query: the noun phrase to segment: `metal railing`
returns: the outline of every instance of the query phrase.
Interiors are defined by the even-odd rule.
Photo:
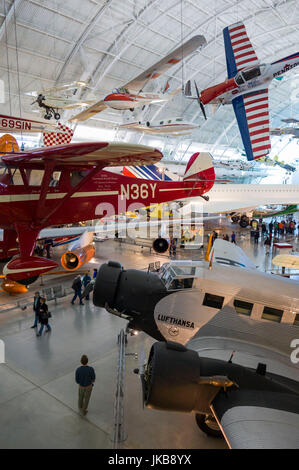
[[[126,350],[127,336],[123,328],[118,335],[118,362],[117,375],[116,390],[114,404],[114,420],[113,429],[111,437],[113,444],[113,448],[117,449],[119,444],[127,439],[127,434],[125,430],[124,413],[124,400],[125,378],[125,362]]]

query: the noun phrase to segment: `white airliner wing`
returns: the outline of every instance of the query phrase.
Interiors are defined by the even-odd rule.
[[[189,55],[201,46],[206,45],[206,39],[202,35],[198,35],[193,37],[156,63],[122,87],[130,92],[139,92],[144,88],[145,84],[152,80],[157,78],[164,73],[170,68],[174,65],[180,62],[181,60]]]
[[[233,266],[242,267],[249,269],[256,269],[256,265],[252,262],[250,258],[246,256],[244,252],[241,248],[230,242],[220,239],[216,239],[213,245],[210,256],[210,261],[212,257],[212,262],[217,264]]]

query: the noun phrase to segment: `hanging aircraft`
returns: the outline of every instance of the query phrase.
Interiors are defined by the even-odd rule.
[[[289,135],[296,139],[299,138],[299,128],[297,127],[287,127],[283,128],[276,128],[270,129],[270,134],[273,135],[280,136],[285,135]]]
[[[72,109],[85,106],[89,106],[95,102],[96,98],[82,100],[75,97],[75,96],[79,89],[87,88],[89,84],[79,81],[75,81],[70,83],[59,85],[39,91],[28,92],[24,94],[37,98],[31,104],[33,105],[37,103],[39,107],[45,110],[44,119],[50,120],[53,116],[57,121],[61,118],[59,110]]]
[[[243,23],[239,22],[224,28],[223,32],[225,49],[228,78],[223,82],[203,90],[199,93],[196,83],[195,84],[197,97],[191,99],[197,99],[203,111],[205,118],[204,104],[232,104],[238,124],[246,154],[248,160],[253,160],[267,155],[271,149],[269,122],[268,87],[273,78],[279,77],[299,65],[299,52],[295,53],[269,64],[260,64],[252,45],[248,37]],[[191,86],[190,81],[186,84],[185,95],[190,98],[191,92]]]
[[[125,123],[119,126],[120,129],[125,128],[142,132],[150,134],[157,134],[172,135],[177,136],[190,135],[194,130],[199,128],[199,126],[193,123],[183,120],[183,118],[172,118],[158,121],[141,121],[131,122]]]
[[[202,167],[198,159],[190,161],[184,182],[160,182],[141,179],[134,179],[103,170],[103,167],[157,162],[163,157],[159,150],[145,146],[120,143],[93,142],[63,145],[22,152],[15,151],[1,156],[0,191],[0,227],[4,229],[4,242],[6,251],[15,246],[17,237],[20,254],[9,262],[3,269],[3,273],[6,278],[27,285],[35,281],[40,275],[57,267],[57,262],[32,255],[40,232],[43,228],[55,225],[62,225],[90,220],[95,218],[99,219],[107,215],[126,211],[133,204],[143,206],[203,194],[210,190],[213,185],[215,176],[211,160],[202,159]]]
[[[133,269],[124,270],[118,262],[108,262],[99,268],[94,288],[93,301],[96,306],[105,307],[107,311],[128,320],[128,328],[145,332],[162,343],[156,343],[151,350],[146,368],[141,367],[139,371],[143,384],[143,397],[145,405],[155,409],[196,413],[196,421],[201,430],[214,437],[223,435],[231,448],[299,448],[299,370],[295,362],[291,363],[293,349],[299,344],[291,344],[298,334],[299,314],[299,282],[259,271],[254,264],[238,246],[217,238],[205,261],[182,260],[165,263],[158,272],[148,273]]]
[[[158,103],[168,101],[181,91],[181,88],[170,92],[168,81],[161,93],[157,93],[143,92],[144,87],[153,80],[159,77],[173,66],[177,64],[197,49],[202,47],[207,43],[203,36],[198,35],[193,37],[183,44],[138,76],[118,89],[109,94],[102,100],[96,103],[87,109],[72,117],[69,121],[77,122],[87,120],[108,107],[118,110],[129,110],[134,111],[135,108],[144,106],[153,103]]]
[[[249,213],[261,205],[269,205],[273,204],[280,205],[296,205],[299,200],[299,185],[273,184],[217,184],[217,179],[216,182],[211,189],[209,193],[209,199],[203,203],[197,199],[191,198],[184,206],[184,214],[193,213],[208,215],[228,213],[234,223],[238,222],[242,228],[246,228],[250,224]],[[127,176],[147,178],[159,180],[172,181],[175,177],[178,181],[178,176],[162,170],[155,164],[138,167],[123,167],[123,174]],[[203,152],[192,155],[207,155]]]
[[[48,132],[60,132],[60,129],[56,125],[48,123],[41,121],[39,121],[17,117],[13,117],[8,115],[0,115],[0,132],[22,133],[26,133],[26,132],[30,133],[35,132],[33,133]]]

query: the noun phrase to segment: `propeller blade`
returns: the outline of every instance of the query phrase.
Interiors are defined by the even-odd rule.
[[[198,100],[198,102],[200,106],[205,120],[207,120],[207,116],[206,115],[204,106],[201,101],[200,96],[200,95],[196,82],[194,81],[196,92]]]

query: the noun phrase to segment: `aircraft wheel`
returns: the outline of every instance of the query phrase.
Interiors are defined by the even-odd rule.
[[[223,437],[222,433],[214,417],[208,415],[200,414],[196,414],[195,417],[196,422],[201,431],[205,433],[209,436],[218,438]]]
[[[231,220],[233,223],[237,223],[239,221],[240,217],[238,216],[233,216],[232,215]]]
[[[49,114],[45,114],[44,117],[44,119],[50,120],[51,119],[51,115]]]
[[[54,112],[54,118],[57,120],[59,120],[61,116],[60,115],[60,114],[56,112],[55,114]]]
[[[249,225],[249,221],[248,217],[244,217],[243,219],[242,217],[239,223],[240,227],[245,228]]]
[[[132,113],[134,110],[134,108],[129,108]]]

